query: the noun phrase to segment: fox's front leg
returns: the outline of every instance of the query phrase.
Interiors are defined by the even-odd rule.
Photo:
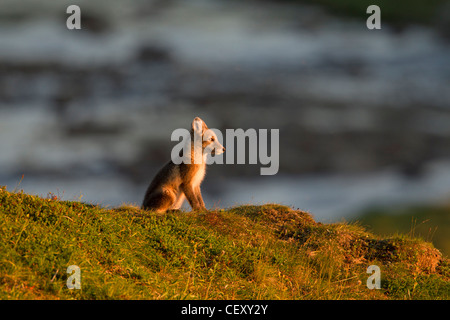
[[[202,210],[206,210],[205,204],[202,197],[201,192],[200,186],[198,186],[194,188],[196,197],[197,197],[198,202]]]
[[[190,205],[193,210],[198,210],[202,209],[200,204],[199,203],[195,193],[194,190],[191,185],[182,184],[182,186],[181,187]]]

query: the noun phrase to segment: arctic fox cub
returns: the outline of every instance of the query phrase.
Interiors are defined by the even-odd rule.
[[[213,155],[222,153],[226,150],[219,142],[215,133],[209,129],[203,120],[196,116],[192,123],[190,134],[190,154],[183,154],[183,160],[180,164],[176,164],[171,160],[158,172],[149,186],[146,192],[142,206],[143,209],[149,209],[158,212],[164,212],[169,209],[180,209],[186,197],[193,210],[206,210],[200,189],[200,185],[204,178],[206,167],[206,158],[209,153]]]

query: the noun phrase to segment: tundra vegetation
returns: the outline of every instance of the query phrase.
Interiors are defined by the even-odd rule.
[[[18,192],[9,192],[3,187],[0,192],[0,299],[448,299],[450,290],[450,261],[428,242],[406,235],[381,237],[371,233],[357,223],[337,223],[325,224],[315,221],[309,213],[277,204],[253,205],[241,205],[226,209],[214,209],[200,213],[177,211],[159,214],[129,205],[113,208],[108,208],[76,201],[62,201],[51,194],[46,198]],[[381,289],[368,289],[366,285],[369,275],[366,268],[371,265],[379,265],[381,274]],[[72,265],[80,266],[80,289],[67,289],[67,268]]]

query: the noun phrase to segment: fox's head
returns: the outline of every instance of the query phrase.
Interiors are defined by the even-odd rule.
[[[224,153],[225,149],[217,137],[213,130],[209,129],[203,120],[198,117],[195,117],[192,123],[192,130],[191,139],[194,144],[196,139],[200,139],[197,141],[202,141],[202,155],[210,154],[214,156],[214,155],[218,155]]]

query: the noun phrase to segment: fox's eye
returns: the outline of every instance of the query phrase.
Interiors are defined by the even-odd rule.
[[[210,141],[214,141],[215,140],[213,136],[212,138],[211,136]]]

